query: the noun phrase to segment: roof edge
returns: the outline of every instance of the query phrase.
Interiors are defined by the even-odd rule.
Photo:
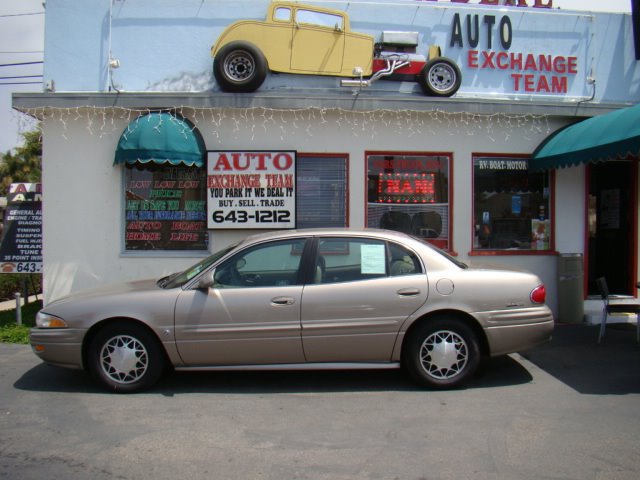
[[[300,110],[312,108],[323,109],[339,109],[353,111],[374,111],[378,110],[401,111],[435,111],[449,113],[503,114],[514,115],[547,115],[569,117],[591,117],[633,105],[593,103],[586,101],[560,102],[507,99],[443,98],[400,95],[396,96],[380,96],[367,92],[362,92],[355,95],[349,91],[342,95],[323,92],[298,90],[292,91],[264,92],[239,94],[212,92],[41,92],[12,93],[12,107],[17,110],[38,117],[38,110],[82,108],[166,109],[178,108],[211,109],[222,109],[226,108],[249,109],[255,108]]]

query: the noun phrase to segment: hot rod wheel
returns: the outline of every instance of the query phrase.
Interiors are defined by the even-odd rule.
[[[460,86],[461,82],[461,73],[456,63],[445,57],[438,57],[428,61],[418,76],[418,81],[424,93],[431,96],[449,97],[456,93]]]
[[[225,46],[219,51],[214,60],[213,69],[214,75],[222,90],[228,92],[252,92],[258,89],[266,78],[267,70],[267,66],[265,58],[261,51],[253,45],[247,42],[237,41],[229,44]]]

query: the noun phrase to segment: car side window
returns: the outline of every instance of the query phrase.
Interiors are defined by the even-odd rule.
[[[306,239],[295,239],[291,240],[272,242],[258,245],[240,252],[229,259],[216,268],[214,276],[214,287],[219,288],[238,288],[285,286],[300,284],[299,279],[299,270]]]
[[[398,244],[390,242],[389,245],[390,263],[389,272],[390,276],[395,276],[419,274],[422,273],[422,266],[415,253]]]
[[[291,17],[291,9],[287,7],[277,7],[274,12],[273,18],[277,21],[288,22],[290,21]]]
[[[325,27],[341,31],[343,30],[343,17],[327,13],[301,9],[297,11],[296,18],[296,22],[299,24],[304,24]]]
[[[355,238],[327,238],[319,240],[313,283],[319,284],[356,281],[378,278],[387,276],[387,258],[385,241]]]

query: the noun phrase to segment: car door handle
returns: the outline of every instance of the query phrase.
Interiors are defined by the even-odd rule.
[[[275,297],[271,299],[271,303],[274,305],[291,305],[295,303],[295,299],[292,297],[286,297],[282,296],[284,297]]]
[[[417,296],[420,294],[420,290],[416,288],[405,288],[397,291],[397,294],[404,297]]]

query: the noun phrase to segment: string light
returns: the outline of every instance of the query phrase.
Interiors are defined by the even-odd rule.
[[[282,140],[303,134],[309,137],[319,136],[327,128],[333,124],[342,132],[348,132],[356,138],[366,135],[373,139],[383,131],[410,138],[422,135],[441,136],[445,134],[455,137],[464,134],[468,136],[483,135],[495,142],[499,139],[506,141],[515,136],[527,138],[548,135],[554,130],[550,124],[548,115],[494,113],[484,114],[467,112],[453,113],[440,110],[425,111],[409,110],[382,110],[360,111],[312,107],[301,109],[275,109],[263,107],[245,109],[197,108],[182,106],[161,111],[188,119],[202,134],[220,144],[229,139],[229,131],[236,138],[249,131],[252,142],[259,131],[277,134]],[[58,122],[62,127],[62,135],[66,140],[70,122],[86,122],[86,129],[90,135],[97,135],[101,138],[108,135],[126,135],[131,132],[131,123],[140,117],[159,111],[156,109],[140,108],[79,106],[66,108],[41,107],[24,109],[22,114],[48,122]],[[32,128],[28,121],[18,125],[22,131]]]

